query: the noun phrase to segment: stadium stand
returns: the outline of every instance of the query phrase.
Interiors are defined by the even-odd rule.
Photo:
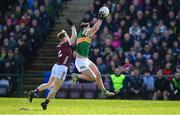
[[[56,1],[58,0],[5,0],[1,0],[0,7],[0,74],[17,74],[24,73],[28,70],[27,69],[35,59],[36,55],[37,55],[37,51],[42,49],[43,45],[46,40],[47,36],[52,29],[55,25],[56,20],[59,18],[59,14],[63,9],[64,2],[66,2],[66,0]],[[17,78],[12,76],[3,76],[0,78],[1,84],[8,82],[9,86],[11,86],[12,90],[16,90],[17,86]]]
[[[107,74],[113,74],[115,68],[123,68],[123,73],[127,76],[133,77],[133,68],[139,68],[140,70],[141,76],[150,76],[152,78],[151,83],[149,87],[147,86],[149,82],[146,79],[148,78],[143,78],[143,85],[146,86],[146,91],[151,92],[151,96],[154,89],[154,84],[157,79],[156,74],[159,69],[163,69],[163,75],[167,81],[167,85],[171,84],[172,79],[177,72],[176,67],[179,66],[180,49],[179,45],[180,41],[180,34],[179,32],[180,28],[179,24],[180,18],[180,4],[178,1],[168,0],[159,0],[155,1],[149,0],[118,0],[120,1],[112,0],[94,0],[94,3],[90,6],[88,11],[86,12],[82,21],[90,22],[92,26],[97,19],[99,8],[104,5],[109,7],[111,14],[103,22],[101,29],[94,37],[92,48],[90,54],[90,59],[94,62],[102,73]],[[168,78],[166,75],[174,75]],[[168,88],[169,92],[172,89]],[[101,71],[102,70],[108,70],[106,71]]]

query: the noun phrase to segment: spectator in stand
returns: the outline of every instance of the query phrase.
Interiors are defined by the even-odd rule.
[[[136,59],[136,54],[137,50],[135,48],[131,48],[128,54],[128,56],[127,56],[130,62],[130,63],[134,64]]]
[[[111,31],[109,32],[113,32],[111,33],[117,32],[117,28],[115,27],[117,27],[113,21],[113,19],[112,15],[109,15],[106,19],[104,25],[105,26]]]
[[[125,59],[125,55],[124,52],[122,48],[118,48],[117,50],[119,59],[119,65],[121,66],[125,64],[125,61],[124,63]]]
[[[144,95],[145,99],[152,99],[152,97],[150,96],[152,96],[155,89],[154,82],[155,81],[154,76],[150,74],[151,73],[147,71],[144,73],[145,77],[144,75],[143,80],[144,84],[143,84],[145,88]]]
[[[11,49],[15,49],[17,46],[17,42],[16,41],[14,32],[11,32],[9,36],[10,47]]]
[[[134,42],[134,46],[131,48],[134,48],[136,52],[142,52],[143,47],[142,49],[140,42],[140,41],[135,40]]]
[[[33,19],[32,22],[32,26],[34,29],[36,33],[35,34],[35,35],[38,39],[38,45],[39,47],[37,48],[42,48],[42,45],[44,41],[44,38],[42,38],[43,36],[42,37],[42,32],[41,28],[37,19]]]
[[[100,35],[100,42],[102,42],[102,43],[107,39],[108,39],[112,40],[113,38],[112,34],[110,33],[107,27],[104,27],[103,31]]]
[[[122,41],[122,47],[125,53],[126,52],[130,50],[130,49],[134,44],[134,42],[132,38],[130,37],[129,33],[125,33],[124,37]]]
[[[129,29],[129,33],[132,35],[136,35],[134,36],[135,38],[139,37],[141,30],[139,24],[137,20],[133,20],[133,24],[132,25]]]
[[[180,64],[180,54],[178,54],[176,58],[176,66],[179,66]]]
[[[120,33],[116,32],[113,34],[113,39],[111,43],[112,47],[115,49],[117,49],[121,47],[121,43],[120,39],[121,37]]]
[[[157,10],[157,13],[160,19],[161,18],[162,19],[165,15],[166,11],[165,13],[166,8],[165,10],[165,5],[163,4],[163,0],[158,0],[157,3],[157,5],[156,5],[154,10]]]
[[[7,57],[5,59],[5,72],[3,72],[9,74],[13,74],[17,73],[18,69],[17,67],[18,63],[17,65],[17,60],[15,59],[13,50],[11,49],[9,49],[7,53]],[[8,76],[8,78],[10,81],[12,85],[12,89],[13,87],[12,91],[13,90],[16,89],[17,83],[16,82],[17,76]]]
[[[124,68],[124,72],[127,74],[129,74],[133,66],[128,58],[125,58],[125,63],[122,67]]]
[[[161,68],[162,63],[161,62],[161,58],[160,60],[159,53],[158,52],[154,52],[152,58],[152,59],[154,63],[154,67]]]
[[[143,57],[147,60],[151,58],[152,57],[151,50],[150,46],[149,45],[145,45],[144,48],[144,50],[143,55],[144,53]]]
[[[17,69],[16,68],[16,63],[17,65],[15,58],[14,57],[14,53],[12,49],[9,49],[7,53],[7,56],[5,58],[5,64],[6,72],[4,73],[13,73],[11,74],[16,73]]]
[[[96,60],[96,66],[98,67],[98,71],[99,70],[101,74],[106,74],[107,72],[107,68],[105,64],[104,65],[102,57],[97,57]]]
[[[38,45],[38,39],[36,35],[37,35],[35,32],[34,28],[32,27],[31,27],[28,33],[28,37],[30,41],[29,41],[31,45],[32,49],[32,55],[33,59],[34,59],[37,53]]]
[[[112,60],[111,60],[110,64],[107,68],[109,69],[107,69],[109,74],[112,74],[117,66],[116,67],[116,63]]]
[[[117,52],[114,52],[111,59],[114,61],[116,66],[118,67],[119,65],[119,58]]]
[[[9,41],[8,37],[7,39],[6,37],[3,41],[3,47],[7,50],[11,49]]]
[[[122,73],[122,69],[121,68],[117,68],[114,70],[114,74],[111,74],[110,79],[111,83],[110,81],[111,91],[113,91],[116,95],[113,97],[118,98],[124,98],[125,91],[124,93],[125,90],[125,87],[123,86],[127,85],[125,83],[126,76],[123,74]]]
[[[171,63],[166,63],[165,67],[163,69],[163,75],[172,75],[173,74],[172,65]],[[171,81],[172,79],[172,77],[168,77],[168,80]]]
[[[5,61],[6,53],[6,49],[2,47],[1,49],[0,56],[0,66],[1,70],[0,68],[0,73],[4,73],[5,71]]]
[[[138,96],[138,97],[141,96],[139,97],[144,98],[143,91],[144,90],[143,83],[143,78],[139,75],[141,74],[139,69],[138,68],[134,68],[133,70],[133,74],[129,79],[129,84],[128,82],[129,86],[128,85],[129,89],[128,94],[129,98],[130,98]]]
[[[113,51],[112,51],[111,47],[105,47],[103,52],[101,52],[103,57],[107,55],[113,56],[111,55],[113,55]]]
[[[43,37],[46,38],[46,36],[50,28],[49,29],[49,24],[48,15],[46,11],[45,10],[45,6],[43,5],[41,5],[39,9],[40,9],[40,17],[42,18],[40,23],[41,25]]]
[[[17,46],[14,51],[14,57],[16,61],[16,65],[17,73],[23,73],[25,71],[24,68],[24,59],[23,55],[19,52],[19,48]]]
[[[143,47],[147,44],[148,44],[149,41],[148,36],[145,30],[141,30],[139,39],[141,42],[141,47]]]
[[[146,59],[143,57],[141,52],[137,52],[136,55],[136,60],[140,60],[142,65],[143,65],[143,68],[146,64]]]
[[[140,73],[144,74],[145,69],[143,68],[145,68],[142,63],[142,61],[137,59],[134,65],[134,67],[139,69],[140,71]]]
[[[176,40],[174,42],[173,40],[173,45],[172,52],[173,50],[173,55],[176,56],[179,54],[180,54],[180,46],[179,48],[180,43]]]
[[[163,74],[161,69],[160,68],[157,72],[155,82],[154,86],[155,84],[155,91],[153,96],[153,100],[156,100],[160,98],[163,98],[164,100],[168,100],[168,94],[169,88],[169,84],[166,78],[164,78]]]
[[[141,10],[137,11],[137,15],[136,13],[137,20],[140,26],[141,26],[145,25],[146,21],[144,17],[143,11]],[[147,11],[146,10],[146,12],[147,12]]]
[[[96,63],[97,58],[100,57],[101,57],[100,50],[100,48],[99,47],[95,47],[90,53],[90,58],[94,64],[95,63]]]
[[[46,11],[48,15],[48,17],[50,24],[50,28],[52,28],[55,24],[55,19],[56,11],[56,7],[54,7],[52,3],[54,1],[44,0],[44,4]]]
[[[173,78],[171,83],[172,87],[171,92],[172,99],[176,99],[179,100],[180,98],[180,67],[179,65],[176,69],[175,77]]]
[[[99,9],[101,6],[102,8],[102,2],[99,0],[94,0],[93,7],[94,5],[94,13],[97,17]]]
[[[150,74],[155,75],[157,71],[158,68],[154,66],[154,63],[152,59],[148,59],[147,62],[146,72],[147,71],[151,72],[150,73]]]

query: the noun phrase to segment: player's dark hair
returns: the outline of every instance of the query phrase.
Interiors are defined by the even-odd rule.
[[[88,25],[89,27],[89,23],[83,23],[85,22],[81,23],[80,28],[82,29],[87,27]]]

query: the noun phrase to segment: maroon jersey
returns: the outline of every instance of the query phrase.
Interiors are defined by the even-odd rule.
[[[64,42],[66,43],[62,43],[58,44],[56,48],[57,48],[57,52],[58,56],[57,61],[56,63],[60,65],[63,65],[68,66],[70,62],[72,55],[72,50],[70,45],[69,42]]]

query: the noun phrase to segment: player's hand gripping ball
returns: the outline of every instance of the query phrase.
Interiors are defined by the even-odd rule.
[[[102,19],[106,18],[109,14],[109,10],[108,7],[104,6],[100,8],[99,11],[99,18]]]

